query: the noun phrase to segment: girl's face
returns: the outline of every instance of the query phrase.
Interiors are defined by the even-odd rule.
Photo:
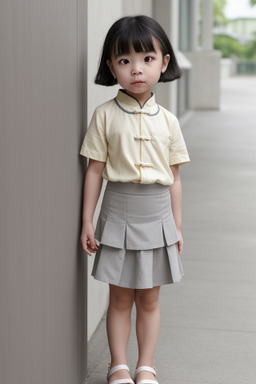
[[[108,60],[107,63],[114,78],[116,78],[118,83],[125,89],[127,93],[134,97],[141,103],[146,101],[151,95],[151,89],[158,81],[161,75],[167,68],[170,58],[170,54],[163,56],[159,42],[153,38],[153,42],[155,51],[149,52],[135,52],[132,46],[130,53],[115,56],[113,52],[110,60]]]

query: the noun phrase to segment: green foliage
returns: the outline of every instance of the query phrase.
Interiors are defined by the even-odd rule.
[[[242,60],[255,60],[256,58],[256,37],[255,39],[251,41],[251,43],[246,46],[239,43],[239,41],[233,38],[226,35],[215,35],[214,38],[214,49],[218,50],[222,52],[222,57],[225,58],[234,58]]]
[[[237,40],[224,34],[222,35],[214,35],[214,49],[218,50],[222,52],[222,58],[235,58],[239,60],[256,60],[256,34],[254,39],[247,45],[243,45]],[[229,22],[225,16],[225,8],[227,1],[225,0],[214,0],[214,26],[224,26]],[[256,5],[256,0],[250,0],[250,5],[252,6]]]
[[[225,15],[225,8],[227,1],[225,0],[214,0],[214,25],[217,26],[224,25],[227,23],[227,19]]]
[[[225,35],[215,35],[214,38],[214,49],[219,50],[222,52],[222,57],[225,58],[231,58],[229,57],[238,58],[242,58],[240,57],[245,55],[244,54],[245,47],[243,46],[235,39]]]

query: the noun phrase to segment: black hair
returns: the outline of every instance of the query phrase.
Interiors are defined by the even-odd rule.
[[[95,83],[100,85],[111,86],[117,84],[117,80],[113,76],[107,64],[107,60],[111,60],[111,56],[114,51],[114,55],[121,55],[130,53],[131,45],[136,52],[156,51],[153,42],[153,37],[159,42],[163,56],[170,54],[170,59],[166,71],[162,73],[159,79],[159,82],[165,82],[172,81],[179,78],[181,75],[181,71],[179,67],[169,39],[160,24],[150,17],[142,15],[134,16],[124,17],[116,21],[109,30],[107,34],[103,45],[101,58],[98,70],[95,79]]]

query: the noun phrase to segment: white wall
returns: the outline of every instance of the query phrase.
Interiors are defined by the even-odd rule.
[[[106,87],[94,84],[94,79],[97,71],[101,50],[106,34],[108,30],[115,20],[122,16],[122,1],[118,0],[105,1],[99,0],[88,0],[88,86],[87,94],[88,96],[87,106],[88,110],[88,124],[92,116],[95,107],[115,96],[117,92],[118,86],[110,87]],[[108,285],[97,281],[91,276],[91,272],[93,264],[94,257],[88,257],[88,340],[95,330],[100,320],[106,309],[108,300]],[[94,223],[95,225],[98,216],[101,202],[101,197],[95,212]]]

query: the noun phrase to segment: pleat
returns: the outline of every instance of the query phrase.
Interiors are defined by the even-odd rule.
[[[178,251],[178,246],[177,244],[173,244],[175,245],[167,246],[166,249],[168,257],[170,272],[171,270],[172,282],[175,283],[180,282],[180,281],[184,275],[184,270],[181,261]]]
[[[98,280],[112,284],[117,285],[120,280],[123,269],[126,251],[123,249],[114,248],[106,245],[100,245],[100,246],[96,254],[93,268],[92,275]]]
[[[123,269],[119,283],[118,282],[119,286],[137,288],[137,289],[146,287],[151,284],[153,272],[153,250],[147,251],[137,251],[127,250],[126,253]]]

